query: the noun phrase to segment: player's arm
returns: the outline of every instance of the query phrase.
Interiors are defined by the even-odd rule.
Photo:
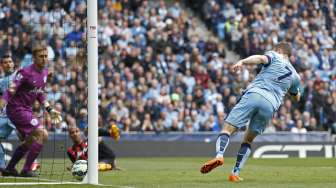
[[[23,70],[22,68],[21,70],[20,70],[16,73],[14,79],[12,80],[14,81],[9,84],[8,90],[7,90],[9,95],[15,95],[15,94],[17,90],[17,88],[18,88],[25,82],[27,77],[28,77]]]
[[[300,90],[297,94],[297,95],[294,96],[294,99],[298,102],[299,102],[301,98],[301,95]]]
[[[43,105],[47,112],[50,114],[51,118],[53,124],[57,124],[61,122],[62,121],[62,117],[60,112],[51,107],[48,101],[44,100]]]
[[[111,137],[115,140],[118,141],[120,137],[120,131],[117,125],[113,124],[112,123],[108,130],[103,128],[99,128],[98,132],[98,136],[106,136]]]
[[[111,136],[108,130],[107,130],[103,128],[99,128],[98,131],[98,135],[99,137],[103,136],[107,136],[107,137]]]
[[[301,98],[301,93],[298,88],[297,92],[288,92],[288,93],[291,97],[292,100],[299,102]]]
[[[289,88],[288,92],[291,96],[293,100],[298,101],[296,102],[300,101],[301,96],[300,87],[300,77],[298,76],[293,82],[290,88]]]
[[[269,63],[269,58],[265,55],[253,55],[251,56],[250,56],[237,62],[237,63],[232,66],[234,67],[232,67],[234,71],[238,71],[242,69],[243,65],[250,65],[265,64],[265,65]]]
[[[74,163],[76,160],[76,154],[72,149],[70,146],[67,150],[67,154],[72,163]]]

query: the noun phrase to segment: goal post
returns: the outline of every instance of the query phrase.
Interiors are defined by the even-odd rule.
[[[87,183],[92,184],[98,184],[98,51],[97,28],[97,0],[87,0],[87,53],[88,75],[88,164]]]

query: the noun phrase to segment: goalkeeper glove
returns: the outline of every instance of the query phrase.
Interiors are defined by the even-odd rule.
[[[61,113],[54,109],[49,106],[47,107],[46,108],[47,112],[50,114],[51,118],[51,123],[54,124],[58,124],[62,122],[62,118]]]
[[[112,124],[109,130],[109,132],[112,138],[116,140],[117,142],[120,138],[120,135],[118,126],[114,124]]]

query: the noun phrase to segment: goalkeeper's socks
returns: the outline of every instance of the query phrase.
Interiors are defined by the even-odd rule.
[[[216,158],[223,158],[224,153],[229,143],[230,137],[230,135],[226,133],[221,133],[218,137],[216,143]]]
[[[15,168],[16,165],[27,152],[29,149],[29,147],[25,144],[21,144],[21,145],[17,147],[17,148],[14,152],[10,161],[6,168],[7,170],[11,170]]]
[[[31,171],[31,166],[35,160],[38,156],[43,147],[43,145],[35,141],[32,142],[34,143],[32,143],[27,156],[26,158],[26,162],[25,163],[22,171],[25,172]]]
[[[236,163],[232,171],[232,174],[237,175],[239,175],[240,170],[242,169],[251,152],[251,145],[247,143],[242,143],[240,148],[237,154],[237,158]]]

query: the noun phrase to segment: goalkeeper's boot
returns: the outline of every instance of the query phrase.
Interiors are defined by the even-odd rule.
[[[230,182],[239,182],[243,181],[243,178],[239,177],[239,175],[231,174],[228,179]]]
[[[204,174],[209,172],[215,168],[219,166],[223,165],[224,161],[224,159],[222,158],[215,158],[205,163],[201,168],[200,172]]]
[[[107,163],[99,163],[98,166],[98,170],[101,171],[107,171],[112,170],[112,165]]]
[[[38,177],[37,173],[36,173],[33,171],[21,171],[20,176],[23,177]]]
[[[41,166],[38,162],[34,162],[31,166],[30,170],[31,168],[31,171],[35,171],[39,169]]]
[[[2,176],[19,176],[19,174],[17,170],[15,169],[4,169],[2,172]]]

